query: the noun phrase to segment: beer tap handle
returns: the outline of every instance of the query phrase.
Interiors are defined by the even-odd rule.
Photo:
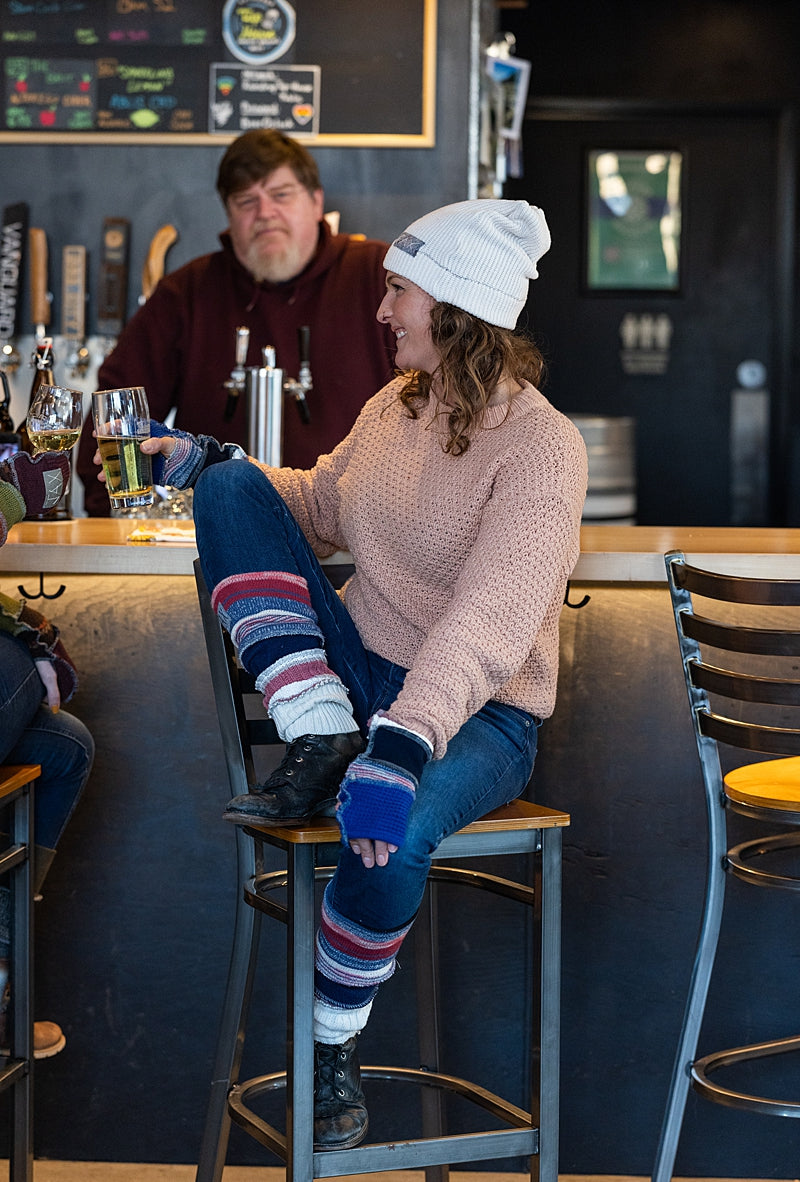
[[[30,288],[31,316],[37,341],[44,339],[50,322],[50,302],[47,288],[48,274],[48,251],[46,235],[43,229],[31,227],[29,231],[30,265]]]
[[[249,343],[250,329],[245,326],[240,326],[235,329],[235,364],[229,379],[223,383],[223,387],[228,393],[224,415],[225,420],[230,421],[233,417],[238,403],[239,395],[244,391],[246,378],[245,368]]]
[[[310,327],[306,325],[298,328],[299,373],[297,382],[294,386],[294,390],[297,408],[301,421],[307,425],[310,421],[310,414],[306,395],[312,388],[312,379],[310,365]]]
[[[243,380],[243,373],[246,363],[249,344],[250,331],[248,327],[244,326],[240,326],[235,329],[236,334],[235,357],[235,374],[236,380]]]
[[[306,325],[299,327],[298,332],[299,370],[298,379],[306,391],[312,389],[312,382],[310,364],[310,327]]]
[[[305,391],[299,385],[294,395],[299,416],[302,423],[307,424],[310,422],[310,413],[308,407],[308,403],[305,395]]]

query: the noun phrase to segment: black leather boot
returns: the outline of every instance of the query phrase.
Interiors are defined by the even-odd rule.
[[[241,824],[258,823],[282,826],[304,822],[314,816],[333,816],[339,787],[348,766],[364,749],[365,744],[359,732],[318,736],[312,735],[303,736],[289,743],[282,761],[263,784],[255,787],[251,792],[232,798],[223,814],[223,818]]]
[[[314,1100],[314,1150],[331,1150],[351,1148],[362,1141],[368,1129],[368,1116],[361,1087],[360,1072],[355,1035],[342,1045],[314,1044],[315,1083]]]

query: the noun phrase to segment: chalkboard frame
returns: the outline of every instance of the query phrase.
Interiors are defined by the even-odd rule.
[[[421,124],[419,132],[391,133],[326,132],[315,134],[292,131],[292,135],[310,146],[326,147],[399,148],[434,147],[436,142],[437,0],[423,0],[422,26],[420,30],[422,91],[421,102]],[[29,145],[46,144],[143,144],[167,146],[172,145],[226,145],[236,139],[240,132],[169,132],[143,131],[139,132],[86,130],[82,131],[56,130],[52,131],[0,130],[0,142],[25,143]],[[9,55],[0,49],[0,64]],[[384,78],[384,85],[391,90],[391,79]],[[413,42],[414,33],[410,30],[408,42]]]

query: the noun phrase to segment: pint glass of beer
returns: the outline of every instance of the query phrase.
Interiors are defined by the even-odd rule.
[[[92,397],[94,424],[112,509],[126,509],[151,505],[154,501],[151,456],[141,453],[140,443],[150,436],[149,410],[144,388],[133,387],[93,392]]]

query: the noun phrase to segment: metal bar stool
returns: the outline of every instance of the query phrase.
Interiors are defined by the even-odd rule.
[[[32,858],[33,844],[33,800],[34,784],[42,772],[38,765],[2,765],[0,769],[0,808],[11,810],[10,843],[0,854],[0,876],[8,876],[12,903],[12,934],[10,960],[10,978],[12,999],[10,1053],[8,1058],[0,1059],[0,1090],[12,1089],[12,1133],[9,1157],[9,1182],[33,1182],[33,891]]]
[[[710,1078],[719,1069],[800,1049],[800,1036],[792,1036],[695,1057],[720,933],[727,874],[754,885],[800,891],[800,875],[772,868],[775,855],[796,855],[800,845],[800,716],[790,710],[800,706],[800,679],[797,675],[800,639],[800,601],[800,580],[741,577],[710,572],[688,564],[677,550],[666,555],[667,574],[705,792],[708,827],[708,857],[705,902],[691,978],[653,1173],[653,1182],[668,1182],[672,1177],[689,1087],[715,1103],[768,1115],[800,1117],[800,1097],[776,1099],[743,1091]],[[778,834],[731,845],[727,819],[731,813],[785,827]],[[722,774],[721,747],[790,757],[752,762]],[[695,599],[714,602],[698,608]],[[721,619],[704,614],[713,610]]]
[[[398,1169],[425,1168],[427,1182],[446,1182],[448,1164],[529,1156],[533,1180],[557,1182],[559,1044],[561,828],[570,822],[565,813],[517,800],[448,837],[438,849],[425,903],[415,923],[420,1068],[361,1066],[362,1077],[421,1084],[422,1137],[325,1152],[313,1151],[313,1041],[312,1026],[314,938],[319,915],[314,886],[334,870],[317,862],[334,854],[340,838],[335,821],[325,819],[295,828],[237,827],[238,876],[243,886],[237,902],[234,939],[210,1097],[196,1177],[197,1182],[219,1182],[225,1162],[231,1120],[285,1162],[288,1182]],[[440,1071],[438,1044],[438,970],[436,960],[436,887],[439,882],[458,882],[516,900],[531,909],[534,932],[530,1062],[531,1104],[528,1112],[479,1086]],[[254,782],[253,744],[279,741],[254,690],[252,679],[237,665],[229,639],[219,625],[196,562],[195,573],[231,794],[241,794]],[[256,964],[261,915],[265,914],[285,924],[287,952],[286,1070],[238,1082]],[[503,1122],[503,1128],[452,1135],[444,1133],[441,1099],[447,1091],[465,1097]],[[532,855],[533,874],[530,886],[473,869],[440,865],[438,860],[521,853]],[[285,1088],[285,1132],[269,1124],[249,1107],[252,1099]],[[285,869],[265,871],[264,846],[283,852]],[[255,710],[247,702],[251,693],[256,699]]]

